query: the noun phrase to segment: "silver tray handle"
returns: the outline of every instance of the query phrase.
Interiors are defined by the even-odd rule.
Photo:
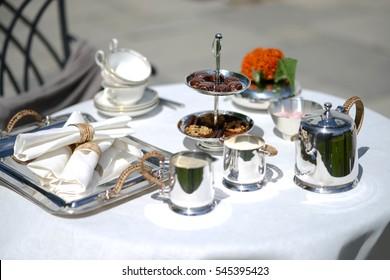
[[[9,121],[6,128],[7,133],[11,133],[17,123],[18,122],[23,118],[27,116],[32,116],[39,122],[44,122],[44,121],[41,115],[35,111],[30,109],[27,109],[20,111],[13,116]]]
[[[165,186],[163,182],[163,177],[161,173],[161,171],[164,167],[165,158],[164,155],[156,151],[151,151],[143,156],[141,159],[141,174],[150,182],[155,184],[160,187],[160,194],[163,195],[170,191],[169,184],[167,185],[169,186]],[[159,159],[160,170],[157,174],[155,177],[151,171],[147,169],[147,165],[144,164],[145,160],[149,159],[150,158],[155,158]]]
[[[138,171],[150,182],[155,184],[161,188],[159,193],[164,194],[167,190],[163,183],[163,177],[161,173],[161,169],[158,171],[157,176],[153,175],[152,169],[145,164],[145,160],[154,157],[160,159],[160,167],[164,168],[164,156],[160,153],[156,151],[152,151],[144,155],[141,159],[139,163],[133,164],[124,170],[119,177],[114,188],[105,192],[104,199],[108,200],[120,193],[124,186],[126,180],[133,172]]]

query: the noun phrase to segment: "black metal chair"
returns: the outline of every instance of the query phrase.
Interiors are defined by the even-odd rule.
[[[0,0],[0,130],[6,124],[11,117],[20,111],[26,109],[34,110],[43,116],[48,115],[76,103],[92,98],[101,88],[101,80],[100,69],[95,62],[96,49],[86,41],[76,36],[72,36],[68,30],[65,0]],[[154,66],[152,75],[156,75],[156,70]]]
[[[100,68],[95,64],[94,56],[97,50],[86,41],[70,34],[68,30],[66,14],[65,0],[0,0],[0,130],[13,115],[22,110],[27,109],[34,110],[43,116],[51,114],[63,108],[93,97],[101,88]]]
[[[45,65],[39,59],[43,57],[47,58],[51,57],[50,65],[54,66],[59,70],[63,69],[70,55],[71,49],[71,43],[75,39],[68,33],[65,4],[63,0],[56,0],[34,1],[28,0],[18,1],[12,0],[8,1],[4,0],[0,0],[0,31],[3,36],[2,43],[0,47],[0,96],[5,96],[5,88],[7,88],[7,94],[12,90],[14,95],[29,91],[34,85],[43,85],[47,74],[44,69],[49,63],[45,61]],[[44,24],[44,18],[50,14],[57,13],[58,23],[58,32],[51,34],[54,26],[48,26]],[[46,71],[52,74],[54,68]]]

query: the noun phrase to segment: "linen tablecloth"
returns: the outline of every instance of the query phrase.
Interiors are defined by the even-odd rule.
[[[359,172],[360,183],[353,190],[338,194],[316,194],[297,187],[293,182],[295,157],[295,144],[282,139],[278,134],[267,111],[251,110],[236,106],[232,101],[232,97],[220,97],[219,109],[244,113],[254,120],[255,126],[251,133],[262,136],[266,142],[279,149],[279,155],[267,159],[267,174],[269,182],[263,189],[249,193],[240,193],[228,190],[222,184],[222,154],[214,154],[219,159],[215,164],[215,183],[218,205],[210,214],[196,217],[187,217],[172,213],[163,201],[156,199],[155,193],[150,193],[115,206],[97,214],[79,218],[68,219],[51,215],[12,191],[0,186],[0,259],[345,259],[390,258],[388,247],[390,212],[390,175],[387,162],[390,157],[390,120],[366,108],[364,124],[358,136]],[[146,115],[133,118],[132,123],[135,132],[133,136],[171,152],[196,149],[194,141],[187,138],[177,129],[177,123],[182,117],[195,112],[213,109],[214,97],[202,95],[182,84],[172,84],[153,87],[161,97],[184,103],[185,107],[176,109],[160,105]],[[304,89],[302,97],[322,103],[331,101],[334,106],[344,104],[343,100],[332,95]],[[77,110],[93,115],[98,120],[106,119],[93,107],[93,101],[89,100],[57,113],[71,112]]]

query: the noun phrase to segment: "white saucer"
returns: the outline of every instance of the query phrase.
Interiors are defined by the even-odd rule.
[[[124,105],[117,105],[110,102],[106,97],[103,91],[98,92],[94,97],[94,105],[100,113],[104,114],[104,115],[112,117],[124,115],[132,116],[133,117],[142,115],[147,113],[151,111],[159,104],[159,100],[157,92],[150,88],[146,88],[143,97],[138,102],[134,104]]]
[[[114,117],[126,115],[126,116],[135,117],[143,115],[148,113],[157,107],[159,103],[157,101],[157,103],[151,106],[144,109],[137,110],[133,111],[107,111],[97,108],[98,112],[102,114],[103,115],[110,117]]]

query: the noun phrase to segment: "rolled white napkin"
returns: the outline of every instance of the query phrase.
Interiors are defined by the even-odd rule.
[[[120,175],[123,170],[136,160],[142,157],[142,153],[139,149],[123,140],[111,138],[90,141],[79,145],[73,151],[70,145],[62,146],[65,142],[61,142],[60,147],[42,154],[27,164],[28,168],[37,175],[40,181],[40,185],[64,199],[64,200],[69,201],[80,198],[84,196],[89,187],[95,187],[115,179]],[[75,123],[86,123],[80,112],[74,112],[63,126],[66,127]],[[42,150],[46,143],[39,143]],[[116,129],[116,136],[120,135]],[[88,190],[93,192],[93,189]]]
[[[109,149],[114,141],[114,139],[106,139],[104,140],[99,140],[83,144],[76,148],[67,162],[63,170],[58,176],[56,181],[51,183],[50,187],[52,192],[61,195],[77,195],[86,191],[93,178],[98,163],[102,154],[108,149]]]
[[[44,154],[43,154],[27,165],[30,170],[38,176],[39,182],[41,186],[49,187],[52,184],[56,183],[59,176],[63,170],[69,159],[72,154],[72,150],[70,146],[64,146]],[[70,116],[66,122],[63,127],[67,127],[69,125],[77,123],[82,123],[86,121],[80,112],[73,112]]]
[[[54,184],[58,181],[58,177],[61,173],[69,159],[72,154],[72,150],[69,146],[65,146],[52,151],[42,155],[35,160],[28,164],[27,166],[31,171],[37,175],[39,182],[40,186],[50,188],[50,185]]]
[[[28,161],[36,158],[44,154],[55,150],[61,147],[68,146],[77,143],[79,143],[85,133],[77,127],[73,125],[70,125],[65,127],[46,130],[31,133],[19,134],[16,139],[14,147],[14,157],[20,161]],[[88,132],[92,132],[92,135],[89,135],[93,141],[123,137],[134,132],[132,128],[129,127],[129,123],[132,117],[126,116],[122,116],[109,119],[99,122],[89,123]]]
[[[92,142],[99,146],[99,154],[92,149],[88,148],[83,148],[83,145],[79,146],[73,153],[69,159],[60,175],[50,182],[50,190],[61,197],[66,200],[76,199],[83,196],[84,192],[91,188],[95,188],[102,184],[106,183],[119,177],[120,174],[135,161],[142,157],[143,153],[140,149],[119,139],[111,139]],[[94,189],[88,190],[93,191]]]

